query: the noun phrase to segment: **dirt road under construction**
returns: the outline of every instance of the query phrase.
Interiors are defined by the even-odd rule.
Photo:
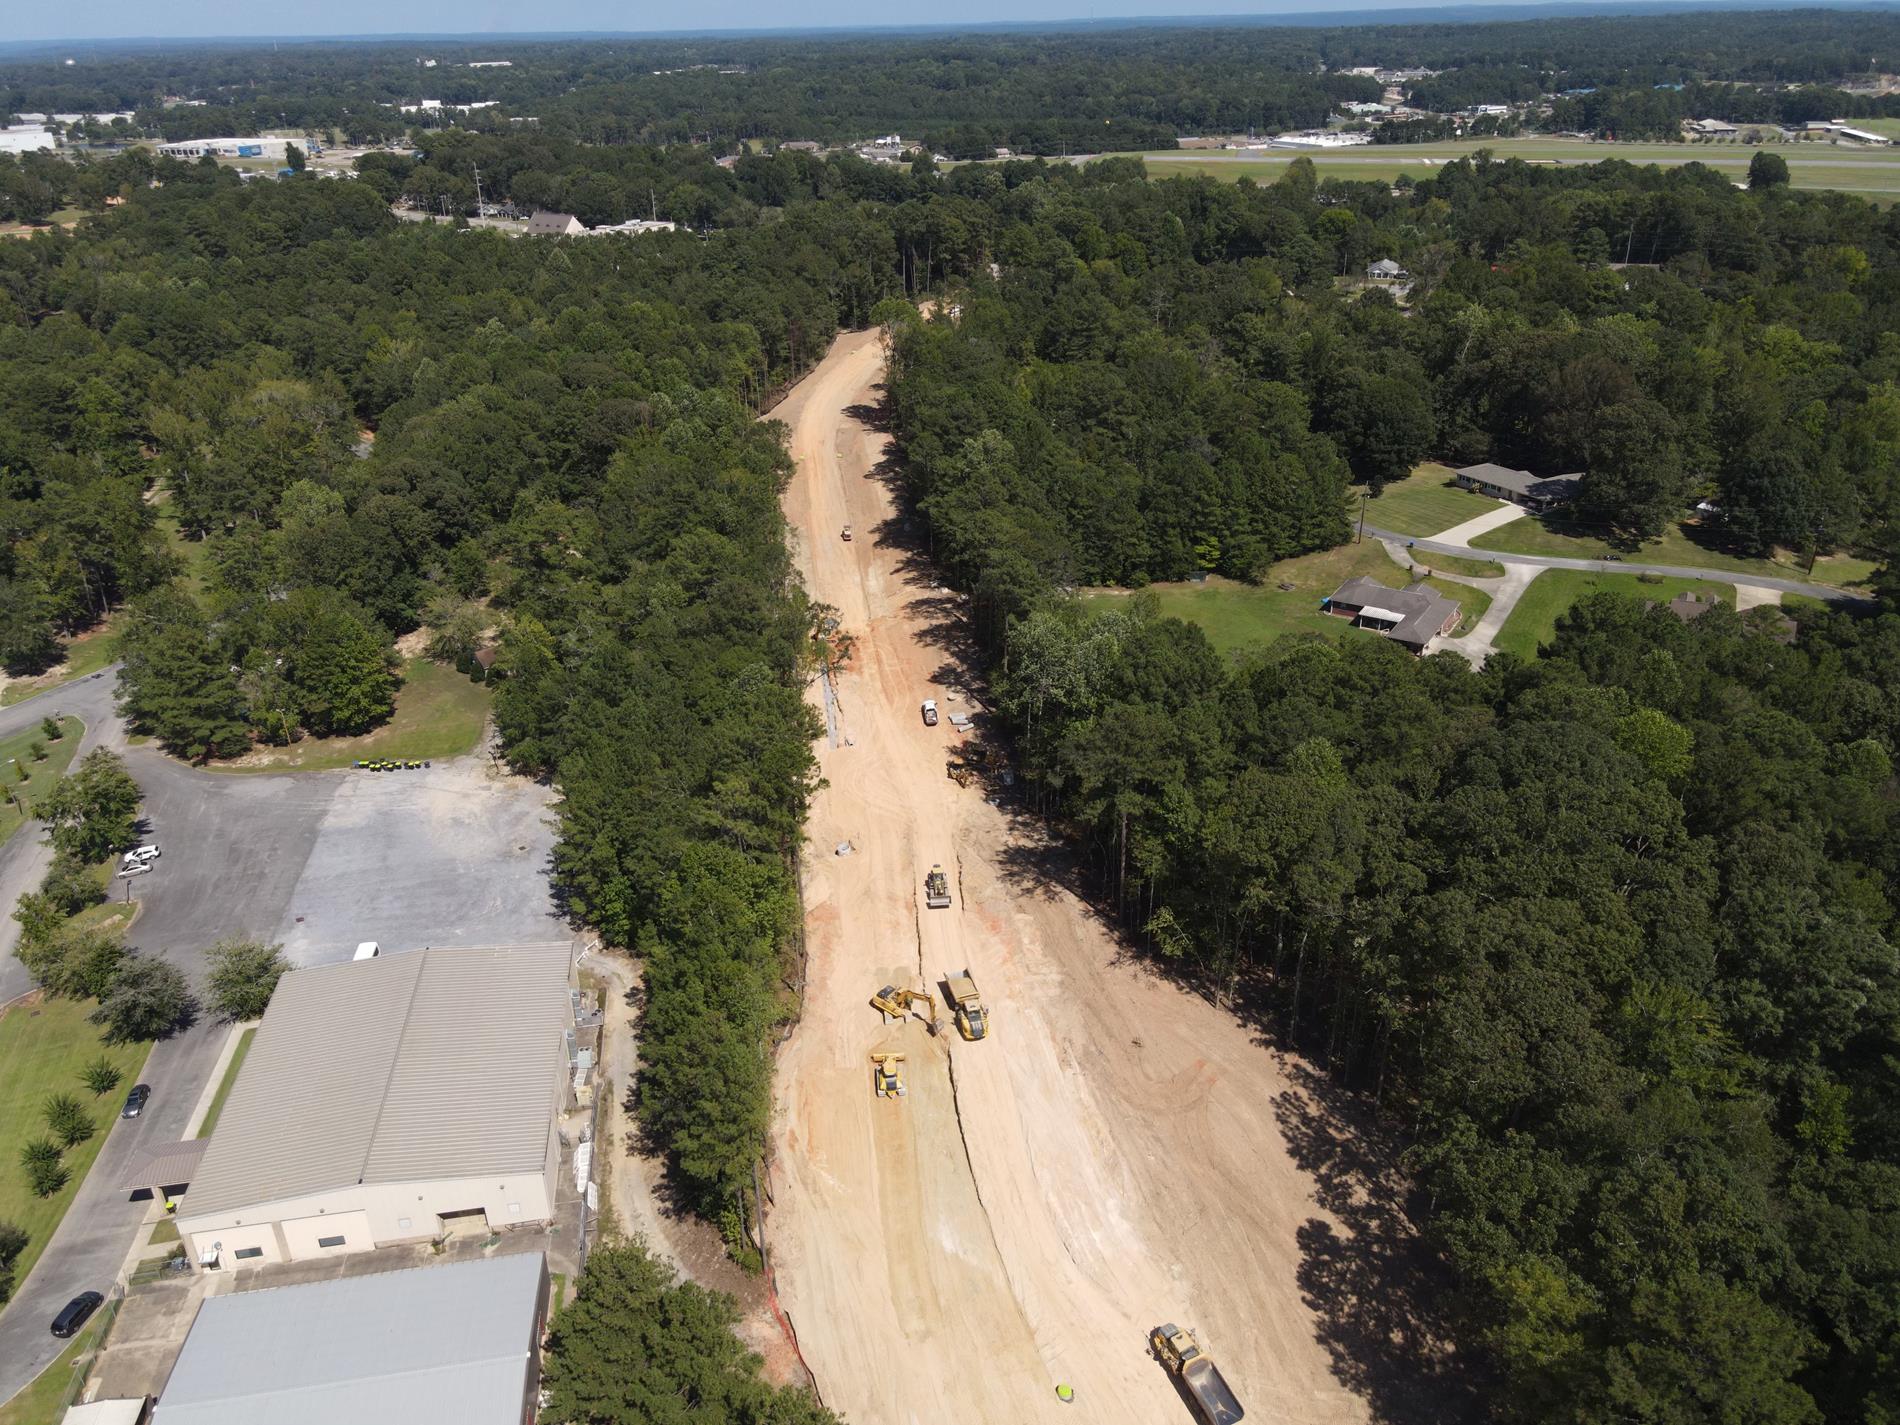
[[[1294,1081],[1299,1068],[1260,1043],[1256,1030],[1141,967],[1078,899],[1034,871],[1033,828],[945,772],[961,736],[948,714],[974,711],[958,662],[962,606],[905,540],[883,476],[886,438],[872,425],[884,360],[874,333],[847,334],[773,415],[789,424],[797,472],[784,501],[803,577],[814,598],[835,606],[857,649],[838,682],[803,872],[810,969],[802,1021],[780,1055],[767,1227],[780,1301],[826,1401],[856,1425],[942,1425],[946,1422],[1192,1422],[1186,1403],[1146,1350],[1146,1330],[1169,1319],[1196,1328],[1247,1409],[1260,1422],[1358,1422],[1374,1415],[1311,1276],[1313,1245],[1350,1237],[1313,1169],[1316,1107]],[[918,1017],[888,1025],[867,998],[886,982],[930,989],[967,965],[990,1008],[994,1028],[982,1043],[927,1033]],[[874,1097],[869,1054],[889,1048],[908,1054],[906,1099]],[[953,907],[925,909],[921,880],[940,861],[951,877]],[[937,698],[944,721],[925,727],[919,702]]]

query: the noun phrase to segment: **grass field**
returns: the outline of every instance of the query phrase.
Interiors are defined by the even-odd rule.
[[[1759,147],[1781,154],[1789,163],[1792,186],[1900,196],[1900,151],[1816,142],[1780,143],[1760,146],[1735,143],[1620,142],[1536,138],[1467,140],[1415,145],[1366,146],[1340,151],[1261,150],[1202,157],[1192,150],[1143,153],[1151,178],[1194,173],[1233,181],[1245,176],[1260,182],[1273,182],[1296,157],[1311,158],[1320,177],[1389,182],[1404,173],[1425,177],[1447,162],[1486,148],[1500,158],[1587,164],[1618,158],[1638,165],[1673,166],[1697,161],[1739,180]],[[1863,126],[1883,133],[1882,123],[1893,124],[1900,135],[1900,121],[1871,121]]]
[[[403,683],[396,695],[394,714],[387,724],[363,736],[325,739],[310,738],[283,748],[261,747],[235,763],[211,764],[213,770],[239,772],[295,770],[332,770],[349,767],[358,759],[433,760],[461,755],[475,749],[483,730],[491,698],[488,688],[449,668],[418,657],[404,664]]]
[[[19,1003],[0,1014],[0,1220],[16,1222],[29,1233],[29,1243],[15,1267],[15,1280],[23,1282],[66,1211],[105,1140],[128,1087],[134,1082],[150,1048],[148,1044],[105,1046],[96,1027],[87,1019],[95,1002],[49,999]],[[65,1187],[47,1198],[35,1198],[17,1161],[19,1146],[43,1132],[42,1105],[48,1095],[57,1091],[70,1093],[86,1105],[97,1128],[93,1137],[62,1155],[71,1175]],[[79,1078],[84,1067],[103,1054],[122,1070],[122,1084],[110,1094],[94,1097]]]
[[[1378,496],[1364,500],[1364,518],[1369,525],[1416,537],[1430,537],[1470,519],[1498,509],[1500,502],[1456,487],[1449,467],[1428,462],[1417,467],[1406,480],[1386,485]]]
[[[223,1107],[238,1077],[239,1072],[247,1056],[256,1032],[255,1026],[243,1031],[203,1121],[194,1137],[203,1139],[210,1137],[219,1119]]]
[[[1426,567],[1435,573],[1460,574],[1476,578],[1501,578],[1505,572],[1504,566],[1494,561],[1480,560],[1418,549],[1414,554],[1415,565]]]
[[[28,820],[28,811],[36,798],[45,794],[71,763],[83,731],[83,723],[76,717],[67,716],[58,720],[64,735],[59,741],[47,741],[38,726],[0,740],[0,780],[11,795],[0,799],[0,846],[4,844]],[[44,743],[46,755],[42,761],[31,761],[31,747],[35,742]],[[28,771],[27,781],[21,782],[17,773],[23,764]]]
[[[1673,577],[1649,577],[1632,574],[1550,569],[1533,578],[1494,641],[1496,648],[1533,659],[1540,647],[1554,638],[1557,620],[1586,594],[1601,592],[1623,593],[1662,603],[1685,591],[1715,595],[1733,606],[1736,594],[1730,584]]]
[[[1198,625],[1218,652],[1227,657],[1259,648],[1287,634],[1310,633],[1329,638],[1379,636],[1319,611],[1320,602],[1349,577],[1364,576],[1396,588],[1411,582],[1406,568],[1392,561],[1381,543],[1371,539],[1276,564],[1258,587],[1212,576],[1205,582],[1152,585],[1163,615]],[[1489,606],[1489,597],[1481,591],[1436,578],[1427,582],[1461,604],[1460,632],[1472,626]],[[1114,590],[1084,595],[1092,602],[1126,597],[1126,591]]]
[[[1876,568],[1875,562],[1849,555],[1826,555],[1816,560],[1813,574],[1808,573],[1806,559],[1784,551],[1771,560],[1731,553],[1717,546],[1699,524],[1688,520],[1667,529],[1663,535],[1632,550],[1615,546],[1595,533],[1566,524],[1560,516],[1540,517],[1528,516],[1473,538],[1472,548],[1501,552],[1583,558],[1602,558],[1614,552],[1631,561],[1750,574],[1852,588],[1864,584]]]
[[[112,661],[112,643],[117,616],[115,611],[98,626],[67,641],[65,661],[38,677],[9,680],[0,696],[0,706],[9,706],[45,690],[70,682],[98,671]]]
[[[168,548],[184,565],[186,586],[195,598],[202,594],[209,565],[210,544],[208,540],[191,538],[181,529],[171,496],[167,493],[158,499],[155,505],[157,527],[165,536]]]

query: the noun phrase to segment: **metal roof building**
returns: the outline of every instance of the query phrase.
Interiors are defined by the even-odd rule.
[[[542,1254],[520,1254],[210,1297],[202,1304],[158,1402],[153,1425],[382,1425],[518,1425],[532,1420],[539,1379],[538,1343],[547,1308],[549,1281]]]
[[[278,987],[178,1213],[179,1226],[202,1265],[223,1267],[301,1259],[442,1235],[451,1219],[485,1216],[490,1228],[543,1221],[551,1216],[558,1154],[556,1119],[567,1093],[570,950],[564,943],[480,949],[436,948],[290,972]]]

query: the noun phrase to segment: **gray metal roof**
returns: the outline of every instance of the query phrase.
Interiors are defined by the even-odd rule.
[[[180,1210],[183,1218],[223,1213],[360,1184],[539,1171],[545,1159],[570,1013],[566,943],[496,948],[437,948],[290,972],[281,979]]]
[[[1329,599],[1331,605],[1363,610],[1377,618],[1396,619],[1395,626],[1385,631],[1387,637],[1406,645],[1421,648],[1447,624],[1459,608],[1458,602],[1444,597],[1420,581],[1402,589],[1394,589],[1361,575],[1343,582]]]
[[[1541,478],[1530,472],[1502,466],[1489,461],[1455,470],[1457,476],[1547,501],[1565,500],[1573,497],[1582,477],[1580,473],[1568,473]]]
[[[544,1258],[536,1252],[212,1297],[204,1301],[158,1402],[153,1425],[438,1425],[517,1425],[537,1381],[532,1378]]]

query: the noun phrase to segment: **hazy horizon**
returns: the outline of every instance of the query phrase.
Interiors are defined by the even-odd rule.
[[[1004,0],[977,0],[940,15],[910,13],[899,16],[871,0],[818,0],[794,11],[759,0],[709,0],[689,8],[627,5],[605,0],[551,0],[533,9],[534,27],[521,28],[522,7],[493,0],[410,0],[406,5],[380,0],[337,0],[317,11],[302,5],[262,5],[226,0],[176,0],[165,9],[165,28],[156,29],[150,0],[98,0],[76,12],[47,8],[11,22],[0,45],[70,42],[78,44],[131,40],[534,37],[560,33],[689,34],[725,31],[982,26],[987,25],[1305,16],[1360,16],[1387,11],[1604,10],[1816,8],[1885,9],[1887,4],[1748,3],[1656,3],[1652,0],[1554,0],[1546,5],[1513,0],[1396,0],[1331,5],[1302,0],[1263,4],[1249,0],[1036,0],[1032,14]]]

